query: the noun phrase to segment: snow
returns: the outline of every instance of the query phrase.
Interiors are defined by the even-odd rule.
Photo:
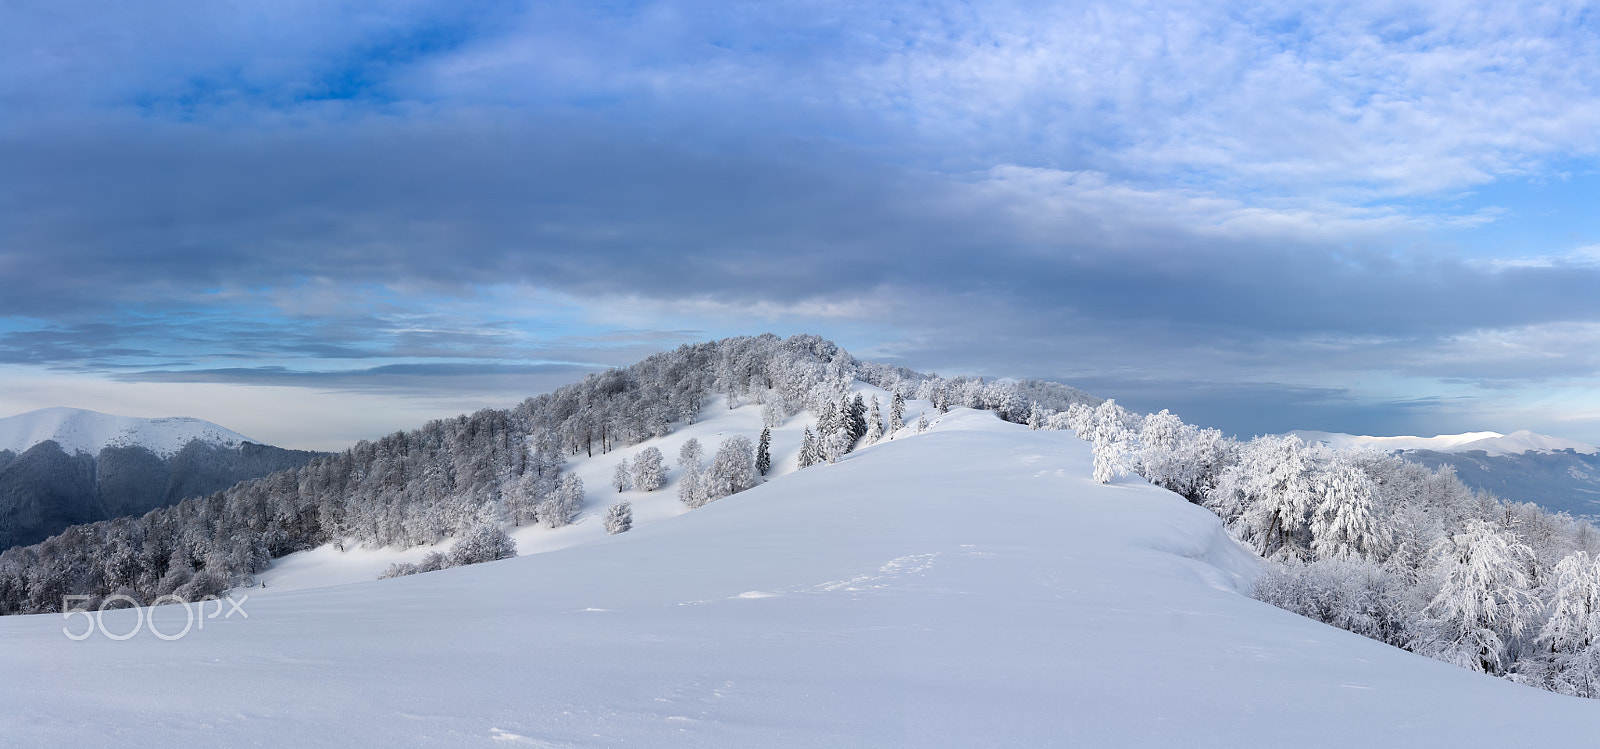
[[[171,457],[193,440],[226,447],[236,447],[244,442],[255,442],[243,435],[208,421],[188,417],[142,418],[110,415],[81,409],[59,407],[42,409],[0,419],[0,449],[20,453],[44,441],[55,440],[67,454],[83,452],[95,455],[107,447],[143,446],[163,458]]]
[[[1524,429],[1507,435],[1489,431],[1427,437],[1401,436],[1381,437],[1301,430],[1289,433],[1309,443],[1323,443],[1337,449],[1360,447],[1373,447],[1387,452],[1409,450],[1427,450],[1458,453],[1482,451],[1492,456],[1514,455],[1532,452],[1556,452],[1570,449],[1583,454],[1600,454],[1600,447],[1562,438],[1536,434]]]
[[[337,744],[415,746],[862,746],[1591,746],[1600,704],[1533,690],[1426,659],[1267,606],[1242,595],[1259,562],[1226,535],[1214,515],[1137,479],[1092,483],[1090,447],[1067,432],[1035,431],[960,409],[938,418],[932,430],[865,447],[837,463],[794,472],[691,512],[676,510],[672,483],[655,497],[636,496],[636,529],[611,537],[598,530],[612,455],[573,463],[589,488],[585,518],[567,529],[519,531],[519,558],[388,580],[332,585],[335,551],[319,550],[285,565],[320,571],[329,587],[235,591],[249,616],[215,617],[180,639],[67,639],[60,615],[0,618],[0,724],[16,746],[106,741],[151,745],[314,746]],[[758,408],[707,409],[703,421],[658,442],[672,464],[685,437],[759,431]],[[183,629],[184,609],[167,605],[153,614],[164,633]],[[773,465],[791,469],[799,419],[783,428],[785,452]],[[113,632],[130,631],[137,611],[105,613]]]

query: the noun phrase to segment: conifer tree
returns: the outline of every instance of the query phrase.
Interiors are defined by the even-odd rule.
[[[770,428],[764,427],[759,437],[756,458],[756,469],[760,475],[765,476],[769,471],[771,466],[770,447]]]
[[[808,426],[804,428],[798,459],[798,468],[803,469],[815,464],[816,460],[816,452],[815,437],[810,427]]]
[[[904,426],[904,422],[906,410],[906,401],[900,392],[896,390],[891,401],[888,427],[887,431],[890,439],[893,439],[897,431]]]
[[[867,430],[864,439],[870,444],[880,441],[884,432],[879,402],[875,394],[871,401],[868,416]]]

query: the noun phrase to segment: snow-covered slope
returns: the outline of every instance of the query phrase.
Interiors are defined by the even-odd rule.
[[[55,440],[67,454],[82,452],[94,455],[107,447],[143,446],[162,458],[171,457],[192,440],[228,447],[237,447],[241,442],[253,441],[241,434],[201,419],[181,417],[151,419],[110,415],[81,409],[59,407],[43,409],[0,419],[0,449],[20,453],[44,441]]]
[[[1400,436],[1378,437],[1304,430],[1290,432],[1305,441],[1323,443],[1335,448],[1370,447],[1386,451],[1427,450],[1441,452],[1459,453],[1482,451],[1491,456],[1516,455],[1531,452],[1543,453],[1564,451],[1569,449],[1581,454],[1600,454],[1600,447],[1561,438],[1536,434],[1523,429],[1506,435],[1490,431],[1428,437]]]
[[[119,741],[149,745],[368,746],[916,746],[1592,746],[1600,703],[1543,693],[1406,653],[1253,601],[1237,592],[1255,572],[1256,559],[1231,541],[1211,514],[1138,480],[1093,484],[1089,447],[1066,432],[1035,431],[958,409],[925,433],[863,448],[836,465],[808,468],[690,512],[643,514],[636,530],[606,538],[592,512],[579,521],[568,548],[406,578],[272,593],[244,589],[247,617],[217,618],[169,643],[142,631],[125,641],[67,639],[59,615],[0,618],[0,726],[17,746]],[[746,414],[708,409],[700,429],[744,427]],[[153,613],[163,632],[182,630],[186,612],[169,605]],[[112,632],[132,631],[137,611],[106,612]],[[587,477],[591,512],[615,494]]]

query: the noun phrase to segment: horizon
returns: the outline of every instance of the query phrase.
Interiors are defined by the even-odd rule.
[[[764,332],[821,334],[859,357],[927,372],[1049,380],[1242,436],[1304,430],[1383,436],[1524,431],[1600,444],[1600,30],[1583,8],[1501,3],[1466,12],[1449,7],[1029,3],[728,6],[687,2],[494,4],[472,7],[421,1],[387,6],[13,5],[0,14],[0,414],[64,405],[122,415],[199,417],[280,446],[325,449],[520,399],[685,342]]]

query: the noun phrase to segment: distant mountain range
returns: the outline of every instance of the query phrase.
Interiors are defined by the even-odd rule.
[[[1319,442],[1338,448],[1366,446],[1401,455],[1404,459],[1434,468],[1450,465],[1464,483],[1507,500],[1532,502],[1545,508],[1595,520],[1600,519],[1600,447],[1523,430],[1504,435],[1492,431],[1430,437],[1378,437],[1311,431],[1291,432],[1308,442]]]
[[[261,444],[217,424],[194,418],[134,418],[69,408],[49,408],[0,419],[0,548],[36,543],[72,525],[143,513],[192,497],[212,493],[246,480],[306,464],[319,453],[283,449]]]

